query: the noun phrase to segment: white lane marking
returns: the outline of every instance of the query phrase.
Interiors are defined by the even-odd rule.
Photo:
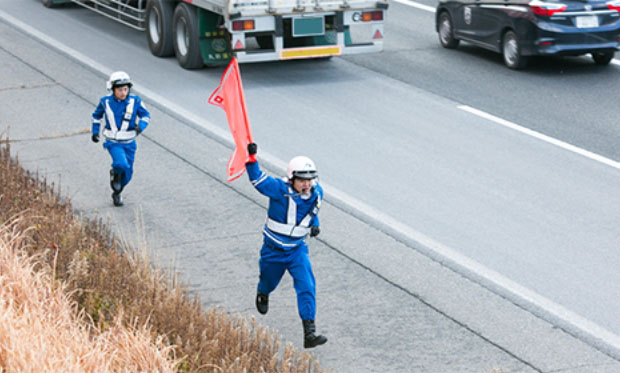
[[[615,161],[595,153],[586,150],[554,138],[516,124],[493,115],[466,105],[459,105],[458,108],[465,111],[496,123],[511,129],[533,137],[548,143],[588,158],[604,164],[616,169],[620,169],[620,162]]]
[[[620,170],[620,162],[614,161],[605,157],[551,137],[529,129],[482,111],[466,105],[460,105],[458,108],[492,121],[496,123],[512,129],[534,137],[554,145],[610,166]],[[399,3],[427,11],[435,13],[435,8],[409,0],[392,0]],[[610,63],[620,66],[620,60],[614,58]]]
[[[392,0],[401,4],[413,7],[430,12],[435,13],[436,9],[433,7],[423,4],[419,3],[409,0]]]
[[[408,0],[391,0],[400,3],[404,5],[412,7],[426,11],[434,13],[436,13],[436,8],[434,7],[419,3],[414,1]],[[620,60],[616,59],[614,59],[610,62],[613,64],[620,66]]]
[[[577,314],[531,290],[524,287],[496,272],[446,246],[340,190],[323,182],[324,189],[329,190],[330,198],[351,208],[365,216],[371,221],[376,221],[420,245],[425,249],[456,264],[460,268],[474,273],[484,280],[496,285],[519,299],[543,310],[549,315],[620,351],[620,336]],[[34,37],[71,57],[95,71],[109,75],[112,70],[54,39],[44,34],[0,10],[0,18]],[[188,121],[200,126],[220,139],[234,147],[230,134],[213,123],[193,114],[150,90],[144,87],[134,85],[135,89],[151,101],[155,101],[172,112]],[[263,151],[260,156],[283,172],[286,168],[286,162]],[[464,111],[466,106],[460,106]]]

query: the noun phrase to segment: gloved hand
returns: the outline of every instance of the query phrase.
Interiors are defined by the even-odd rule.
[[[255,143],[249,143],[247,147],[248,152],[250,156],[253,155],[257,154],[257,144]]]
[[[310,237],[314,237],[318,236],[320,232],[320,228],[317,226],[312,226],[311,229],[310,233]]]
[[[142,130],[139,125],[136,125],[135,129],[136,133],[136,135],[140,135],[142,131]]]
[[[92,134],[91,139],[94,143],[98,143],[99,141],[99,134]]]

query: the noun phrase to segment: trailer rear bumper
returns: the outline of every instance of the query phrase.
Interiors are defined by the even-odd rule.
[[[303,43],[298,43],[299,38],[291,34],[291,19],[295,19],[295,16],[281,16],[254,18],[255,29],[251,32],[239,31],[235,32],[234,27],[229,27],[229,30],[233,29],[231,33],[231,42],[232,50],[239,62],[259,62],[298,59],[323,58],[334,56],[368,53],[377,53],[383,51],[383,11],[372,10],[376,12],[381,12],[381,19],[363,23],[359,21],[362,11],[350,11],[326,13],[322,15],[325,19],[322,31],[318,26],[316,37],[304,37]],[[259,38],[267,40],[268,48],[252,46],[254,36],[257,38],[257,43],[261,45]],[[243,18],[237,22],[244,22]]]
[[[235,52],[237,59],[240,63],[262,62],[283,60],[298,59],[324,58],[334,56],[359,54],[368,53],[378,53],[383,51],[383,42],[375,42],[374,44],[360,45],[340,46],[336,45],[332,46],[325,46],[298,48],[292,48],[269,51],[241,51]]]

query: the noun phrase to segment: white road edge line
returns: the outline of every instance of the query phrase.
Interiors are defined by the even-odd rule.
[[[409,0],[391,0],[411,7],[413,7],[430,12],[434,13],[437,11],[434,7],[419,3]]]
[[[1,10],[0,11],[0,18],[2,18],[7,22],[20,29],[24,32],[34,37],[44,43],[80,62],[95,71],[102,73],[108,77],[114,70],[103,65],[88,57],[68,46],[52,38],[15,18]],[[145,96],[149,96],[152,100],[156,101],[165,102],[165,105],[169,106],[171,111],[176,112],[180,115],[189,119],[207,129],[217,136],[226,140],[231,144],[234,144],[226,132],[210,122],[199,117],[191,113],[179,106],[165,99],[159,95],[145,87],[134,83],[132,89],[142,92]]]
[[[436,8],[410,0],[392,0],[392,1],[403,4],[404,5],[416,8],[429,12],[434,13],[436,13]],[[612,64],[620,66],[620,60],[614,58],[611,62]]]
[[[516,124],[493,115],[466,105],[459,105],[457,108],[511,129],[538,139],[553,145],[577,154],[620,170],[620,162],[615,161],[595,153],[586,150],[554,138]]]
[[[557,319],[602,342],[620,352],[620,337],[595,323],[538,294],[524,287],[496,272],[419,232],[342,191],[334,187],[322,183],[333,199],[357,211],[371,220],[391,228],[395,232],[417,243],[436,255],[444,258],[460,267],[477,275],[481,278],[505,290],[522,301],[532,304]],[[85,65],[95,71],[109,75],[112,70],[41,32],[0,10],[0,17],[6,22]],[[148,89],[142,86],[134,84],[134,88],[151,101],[156,101],[177,115],[203,128],[233,147],[234,144],[229,133],[221,129],[211,122],[197,116]],[[263,151],[261,157],[282,170],[286,170],[286,162]]]

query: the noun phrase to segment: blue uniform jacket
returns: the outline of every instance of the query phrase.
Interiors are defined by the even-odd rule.
[[[125,100],[119,100],[115,98],[113,94],[101,98],[99,103],[92,115],[92,134],[99,134],[101,119],[105,116],[105,129],[111,129],[109,119],[106,113],[106,102],[108,102],[114,116],[114,120],[117,126],[121,126],[126,109],[130,99],[134,97],[135,101],[132,116],[127,130],[135,130],[137,125],[139,128],[140,132],[145,130],[149,123],[150,118],[150,114],[142,102],[140,97],[133,95],[128,95]],[[139,122],[136,124],[136,119],[139,118]]]
[[[287,217],[288,205],[291,197],[297,206],[296,213],[296,220],[295,224],[299,224],[308,213],[314,213],[310,222],[310,226],[319,226],[318,212],[318,208],[323,197],[323,188],[317,183],[314,184],[310,198],[305,199],[298,193],[294,191],[290,182],[266,175],[260,168],[258,162],[249,162],[245,165],[251,182],[258,191],[269,198],[268,217],[278,222],[287,224]],[[285,250],[295,248],[304,242],[305,237],[292,237],[276,233],[272,231],[265,225],[263,232],[266,244],[274,245]]]

